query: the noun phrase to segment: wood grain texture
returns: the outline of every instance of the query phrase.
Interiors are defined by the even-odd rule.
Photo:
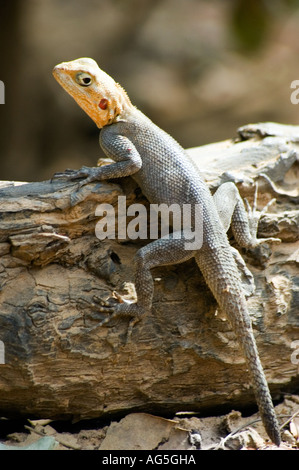
[[[5,348],[5,363],[0,365],[0,410],[3,415],[83,419],[133,411],[168,413],[183,410],[206,410],[253,405],[254,401],[242,354],[228,322],[220,312],[195,263],[191,261],[177,266],[156,268],[153,272],[155,285],[153,313],[135,326],[130,343],[126,343],[128,319],[116,319],[101,327],[97,324],[106,316],[98,308],[100,300],[110,298],[114,290],[129,299],[134,299],[134,266],[132,260],[141,242],[109,240],[100,241],[95,237],[96,206],[104,202],[117,206],[117,196],[127,195],[127,203],[147,203],[130,179],[93,184],[83,187],[75,205],[71,198],[77,183],[55,180],[35,183],[0,182],[0,338]],[[248,302],[260,355],[274,400],[279,399],[284,391],[299,391],[298,366],[291,359],[295,341],[299,339],[299,256],[298,127],[279,127],[268,124],[243,128],[238,139],[189,150],[190,154],[201,170],[213,192],[223,181],[235,181],[242,196],[252,201],[255,181],[259,183],[259,210],[275,196],[276,202],[260,222],[259,236],[282,238],[281,245],[263,246],[253,252],[241,252],[255,279],[256,290]]]

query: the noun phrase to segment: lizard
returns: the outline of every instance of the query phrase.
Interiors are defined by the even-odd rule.
[[[194,227],[195,205],[200,203],[202,210],[202,246],[196,250],[186,250],[185,245],[185,235],[183,231],[177,236],[171,235],[166,239],[162,237],[152,241],[137,251],[135,258],[135,285],[137,297],[137,302],[120,302],[114,305],[107,303],[102,308],[107,308],[107,318],[101,324],[116,316],[125,316],[136,322],[151,311],[154,289],[154,283],[150,270],[156,266],[177,264],[194,258],[220,308],[226,315],[230,322],[243,351],[261,417],[267,434],[276,445],[280,446],[280,431],[268,385],[259,356],[237,264],[226,233],[229,223],[232,228],[235,239],[240,246],[253,247],[266,241],[275,241],[275,239],[258,239],[251,229],[244,203],[235,185],[227,182],[227,192],[220,188],[214,198],[197,168],[181,145],[134,106],[123,88],[90,58],[82,58],[60,63],[54,67],[53,74],[56,80],[90,117],[100,130],[99,142],[106,156],[112,159],[113,163],[98,167],[83,167],[78,170],[69,170],[62,174],[70,180],[80,179],[79,187],[95,181],[131,176],[135,180],[151,204],[190,204]],[[253,226],[257,228],[257,217]]]

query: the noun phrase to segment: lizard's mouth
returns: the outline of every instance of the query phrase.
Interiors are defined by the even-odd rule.
[[[52,72],[53,75],[57,82],[69,93],[70,93],[71,86],[71,82],[70,78],[63,67],[62,68],[62,64],[58,64],[60,65],[55,66]],[[70,84],[67,83],[70,82]]]

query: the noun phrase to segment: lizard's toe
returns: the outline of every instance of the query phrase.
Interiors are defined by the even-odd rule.
[[[275,244],[277,245],[281,243],[281,239],[269,237],[270,238],[262,238],[256,239],[256,244],[259,245],[265,243]]]

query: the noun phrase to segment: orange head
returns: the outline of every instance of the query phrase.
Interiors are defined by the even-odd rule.
[[[82,58],[68,62],[64,62],[59,64],[54,67],[53,72],[54,77],[60,84],[77,102],[93,120],[99,128],[125,118],[125,114],[133,107],[126,93],[119,84],[116,83],[110,76],[100,69],[95,61],[89,58]]]

